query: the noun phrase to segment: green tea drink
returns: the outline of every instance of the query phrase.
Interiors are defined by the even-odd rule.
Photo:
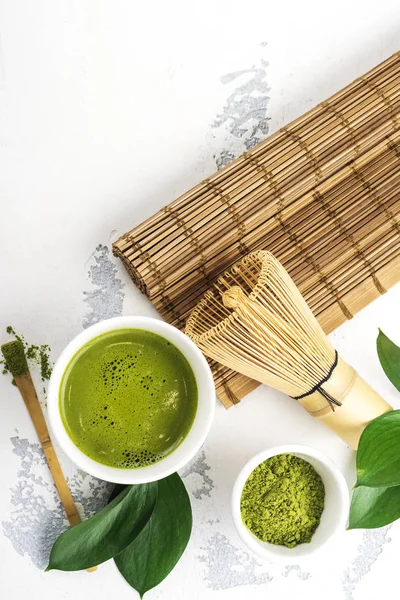
[[[123,329],[109,332],[95,338],[78,351],[67,366],[61,382],[59,399],[62,420],[70,437],[80,450],[95,461],[109,466],[129,469],[143,467],[159,461],[172,452],[186,437],[193,423],[197,408],[198,394],[194,374],[186,358],[171,342],[154,333],[138,329]]]

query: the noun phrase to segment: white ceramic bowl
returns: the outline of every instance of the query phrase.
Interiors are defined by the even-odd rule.
[[[335,464],[326,456],[320,452],[308,446],[289,444],[270,448],[254,456],[244,467],[238,476],[233,489],[232,498],[232,510],[235,526],[243,542],[257,555],[262,559],[273,562],[280,561],[287,563],[297,562],[322,548],[336,533],[345,529],[349,512],[349,490],[344,476]],[[288,453],[292,454],[309,462],[315,469],[321,477],[325,487],[325,503],[320,524],[313,536],[311,542],[297,545],[293,548],[275,545],[261,541],[246,528],[241,517],[240,506],[242,491],[246,481],[253,470],[261,463],[273,456]]]
[[[215,391],[213,379],[208,363],[199,349],[187,336],[174,327],[160,320],[138,316],[125,316],[105,320],[88,328],[75,337],[64,350],[55,364],[49,385],[48,396],[48,412],[51,431],[58,443],[71,460],[81,469],[101,479],[112,482],[126,484],[137,484],[162,479],[182,468],[198,451],[205,440],[211,426],[215,407]],[[191,366],[195,376],[198,390],[198,408],[193,424],[187,436],[173,452],[157,463],[136,469],[126,469],[110,467],[97,462],[86,455],[76,446],[67,433],[62,421],[59,404],[59,390],[63,374],[70,361],[79,349],[95,337],[109,331],[127,328],[141,329],[153,332],[167,339],[181,351]]]

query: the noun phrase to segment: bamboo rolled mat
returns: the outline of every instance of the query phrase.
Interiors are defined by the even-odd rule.
[[[326,332],[330,332],[400,280],[400,52],[380,65],[228,165],[124,235],[113,246],[114,253],[122,259],[133,280],[148,297],[167,321],[182,329],[189,313],[210,285],[218,276],[246,253],[261,249],[270,250],[286,267]],[[226,407],[236,403],[259,384],[216,363],[211,363],[219,397]]]

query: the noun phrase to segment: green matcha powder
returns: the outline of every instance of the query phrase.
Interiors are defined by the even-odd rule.
[[[251,474],[247,480],[243,489],[241,500],[241,513],[242,519],[247,528],[260,540],[277,545],[282,545],[292,548],[298,544],[310,542],[314,533],[319,525],[324,506],[325,491],[322,479],[310,463],[298,457],[288,454],[274,456],[260,464]]]
[[[39,368],[42,382],[44,383],[49,380],[52,372],[52,364],[50,360],[50,347],[46,344],[39,345],[27,343],[22,335],[18,335],[12,326],[8,326],[6,329],[7,334],[13,336],[21,345],[25,353],[22,365],[14,364],[13,368],[9,368],[13,365],[11,361],[19,360],[19,357],[6,357],[8,358],[0,361],[0,366],[2,374],[6,375],[13,372],[15,376],[26,371],[28,367],[26,359],[32,364]],[[6,347],[6,352],[10,353],[19,351],[21,347],[17,345],[12,347]],[[15,386],[15,380],[11,381]],[[45,387],[42,392],[46,392]]]

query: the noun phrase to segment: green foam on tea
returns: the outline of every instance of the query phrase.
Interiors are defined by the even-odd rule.
[[[109,466],[123,468],[138,468],[158,462],[177,448],[187,435],[193,423],[197,409],[198,395],[195,376],[187,360],[177,347],[159,335],[141,329],[124,329],[108,332],[93,339],[76,353],[65,370],[60,387],[60,406],[63,423],[70,437],[80,450],[95,461]]]

